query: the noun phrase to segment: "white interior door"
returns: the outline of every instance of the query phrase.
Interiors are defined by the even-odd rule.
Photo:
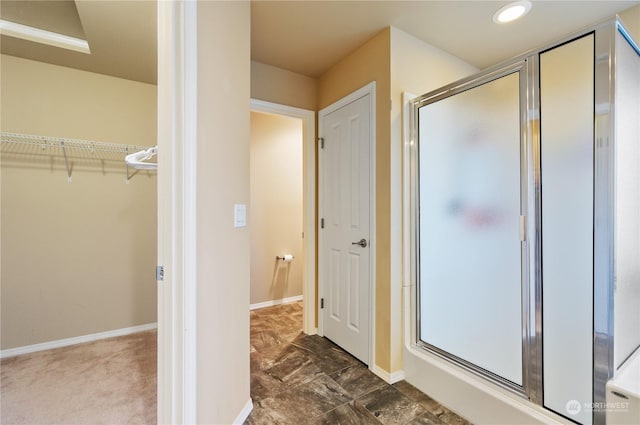
[[[323,146],[320,151],[321,160],[320,169],[320,235],[321,243],[319,255],[319,286],[321,301],[320,318],[322,331],[324,335],[365,363],[369,364],[370,324],[370,282],[371,240],[370,215],[371,123],[372,95],[367,93],[347,103],[337,108],[332,106],[320,112],[320,134],[323,139]]]

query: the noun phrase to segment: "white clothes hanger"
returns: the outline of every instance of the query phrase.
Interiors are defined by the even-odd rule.
[[[148,170],[152,170],[157,169],[157,163],[144,162],[150,159],[157,154],[157,148],[159,147],[155,146],[148,149],[137,152],[126,156],[125,159],[126,164],[136,169]]]

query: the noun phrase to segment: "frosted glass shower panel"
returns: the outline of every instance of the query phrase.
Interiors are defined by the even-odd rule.
[[[594,202],[593,197],[594,129],[593,125],[594,105],[594,35],[589,35],[540,54],[541,155],[542,213],[542,264],[544,397],[545,406],[582,424],[590,424],[592,420],[591,412],[586,408],[576,411],[572,406],[582,407],[592,402],[593,348],[593,218]]]
[[[522,349],[521,246],[519,228],[520,206],[520,73],[515,72],[419,108],[419,122],[419,338],[425,343],[514,383],[522,386]]]
[[[616,133],[616,192],[615,225],[616,280],[614,320],[614,366],[618,369],[640,344],[640,315],[637,310],[640,303],[640,127],[640,55],[618,31],[616,35],[616,105],[615,129]]]

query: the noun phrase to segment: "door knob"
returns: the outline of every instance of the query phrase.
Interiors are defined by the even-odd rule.
[[[367,245],[368,244],[366,239],[364,238],[363,237],[360,241],[356,242],[352,242],[352,245],[358,245],[362,247],[363,248],[365,248]]]

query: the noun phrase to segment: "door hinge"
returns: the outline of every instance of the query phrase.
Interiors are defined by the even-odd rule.
[[[323,149],[324,149],[325,142],[323,137],[321,137],[318,139],[320,143],[320,148]]]
[[[324,229],[324,218],[322,218],[321,217],[320,224],[321,229]]]
[[[324,309],[324,298],[321,298],[320,303],[320,308],[323,309]]]
[[[164,279],[164,266],[157,266],[156,269],[156,280],[159,281],[163,281]]]

